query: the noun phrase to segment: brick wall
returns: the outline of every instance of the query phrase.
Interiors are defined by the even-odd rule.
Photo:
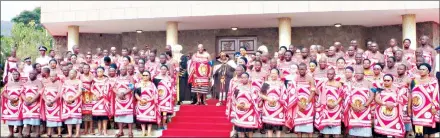
[[[391,25],[389,26],[378,26],[374,27],[354,26],[345,26],[338,28],[331,26],[301,27],[292,27],[292,43],[295,45],[306,46],[308,47],[313,44],[318,44],[327,47],[332,45],[336,41],[340,41],[346,48],[352,39],[357,39],[361,47],[365,48],[365,42],[368,40],[372,40],[377,41],[382,50],[386,48],[388,40],[391,38],[395,38],[398,40],[402,40],[402,32],[401,25]],[[210,53],[216,53],[217,38],[222,37],[249,36],[257,37],[257,46],[264,45],[268,46],[270,52],[274,52],[278,47],[278,28],[240,28],[235,31],[228,29],[191,30],[183,30],[178,32],[178,43],[183,46],[183,53],[194,52],[197,48],[197,44],[202,43],[208,51]],[[165,31],[154,31],[150,32],[144,32],[139,34],[134,32],[128,32],[120,34],[105,34],[83,33],[80,34],[80,45],[82,53],[90,50],[94,51],[96,47],[101,47],[104,49],[110,49],[110,47],[115,46],[120,50],[120,48],[125,47],[130,48],[134,46],[142,49],[147,43],[152,49],[156,48],[162,53],[166,44],[166,35]],[[422,23],[417,23],[417,38],[422,34],[428,35],[436,47],[439,43],[439,24],[432,22],[424,22]],[[58,51],[65,51],[67,43],[65,36],[55,36],[54,45]]]

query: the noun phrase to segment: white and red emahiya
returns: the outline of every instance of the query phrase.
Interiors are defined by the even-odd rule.
[[[413,121],[413,125],[423,126],[430,127],[436,127],[435,124],[436,121],[439,121],[438,116],[439,115],[432,115],[431,110],[433,108],[437,109],[438,112],[439,108],[439,105],[438,84],[437,80],[433,79],[429,83],[425,84],[416,84],[415,86],[412,90],[412,97]]]
[[[405,133],[405,127],[402,119],[400,105],[394,107],[390,109],[383,105],[379,106],[380,105],[377,105],[376,110],[374,124],[374,130],[375,132],[383,135],[399,137],[403,137]],[[398,93],[398,89],[394,87],[390,89],[386,89],[379,93],[380,98],[384,103],[389,102],[394,103],[401,104],[401,101],[399,101]]]
[[[23,108],[22,112],[23,116],[23,119],[40,119],[40,106],[41,108],[40,100],[36,100],[35,102],[30,105],[23,104]],[[26,99],[31,98],[36,98],[34,97],[38,95],[38,89],[40,89],[36,86],[27,86],[25,85],[24,84],[22,93]]]
[[[294,116],[294,125],[296,126],[300,125],[313,124],[315,112],[314,107],[313,101],[311,101],[306,105],[306,109],[303,110],[298,106],[295,107]],[[312,92],[310,91],[311,87],[309,83],[310,82],[302,81],[297,81],[296,89],[297,99],[298,99],[297,102],[303,102],[308,100],[311,95]]]
[[[129,115],[133,115],[134,110],[133,103],[134,98],[133,97],[133,93],[131,92],[129,92],[125,94],[123,99],[118,98],[120,97],[115,98],[115,116],[122,116]],[[116,92],[125,92],[131,88],[129,86],[131,83],[128,75],[124,77],[120,76],[117,80],[114,87],[116,88]]]
[[[3,94],[5,94],[5,93],[11,98],[15,98],[19,99],[15,102],[10,101],[10,100],[3,96],[2,97],[2,112],[1,119],[4,120],[17,121],[22,119],[20,114],[22,109],[22,100],[20,97],[22,89],[21,87],[11,88],[7,86],[4,89]]]
[[[171,88],[171,82],[170,82],[167,80],[162,79],[159,83],[157,88],[158,90],[159,99],[158,97],[159,104],[159,108],[161,112],[173,113],[174,111],[173,96]]]
[[[349,129],[350,128],[357,127],[371,127],[371,122],[372,116],[370,110],[371,112],[371,106],[367,106],[364,110],[357,112],[353,110],[350,108],[351,104],[357,104],[361,106],[365,105],[367,102],[369,98],[369,94],[370,90],[367,88],[351,87],[353,88],[349,89],[351,92],[349,96],[348,95],[347,107],[344,113],[345,117],[347,117],[348,121],[347,120],[345,125],[347,125]]]
[[[269,88],[267,92],[267,97],[271,99],[275,99],[276,101],[275,103],[271,103],[267,101],[264,101],[262,113],[263,113],[262,118],[262,122],[265,123],[275,125],[284,125],[285,123],[286,113],[286,99],[287,101],[286,89],[283,83],[281,82],[272,82],[274,83],[269,83]]]
[[[96,77],[93,82],[94,82],[92,86],[91,92],[93,93],[93,100],[95,101],[93,106],[92,109],[92,115],[95,116],[109,116],[109,118],[111,114],[110,105],[111,97],[111,93],[109,93],[110,87],[109,81],[107,78],[100,80],[99,81]],[[97,98],[100,97],[102,98]]]
[[[159,124],[160,122],[160,115],[158,103],[158,95],[156,87],[153,83],[150,83],[150,85],[144,86],[139,86],[141,87],[141,91],[140,96],[139,94],[140,99],[145,99],[148,101],[145,103],[141,103],[141,101],[138,101],[136,107],[136,118],[138,121],[145,122],[151,122]]]
[[[44,106],[45,112],[45,120],[55,122],[61,122],[61,104],[62,106],[61,98],[57,99],[52,105],[48,105],[44,103],[42,103]],[[60,92],[57,91],[59,90],[55,88],[51,88],[45,87],[44,92],[44,94],[48,100],[52,100],[56,98]]]
[[[82,114],[81,110],[82,102],[81,97],[79,97],[72,102],[73,103],[68,103],[67,100],[69,99],[64,99],[62,105],[62,120],[64,120],[74,118],[80,119],[82,118]],[[79,85],[64,83],[63,86],[62,90],[63,94],[63,97],[70,98],[76,96],[78,91],[80,90]]]
[[[238,91],[237,95],[232,96],[232,109],[235,113],[233,119],[234,117],[233,123],[237,126],[245,128],[258,128],[262,125],[261,124],[260,116],[256,108],[257,107],[255,99],[257,98],[257,96],[253,90],[251,85],[239,85],[234,89],[234,93],[237,89]],[[248,109],[241,110],[237,108],[237,104],[238,106],[239,104],[248,105],[250,105],[250,108]]]
[[[342,93],[343,94],[341,89],[331,85],[325,84],[323,89],[325,90],[320,94],[325,102],[323,105],[320,117],[323,119],[321,121],[320,119],[320,124],[316,123],[319,127],[317,128],[319,129],[323,128],[327,126],[340,126],[342,117],[341,115],[342,107],[342,101],[337,104],[333,109],[328,108],[327,103],[328,105],[330,101],[335,102],[339,101],[337,100],[343,97]]]

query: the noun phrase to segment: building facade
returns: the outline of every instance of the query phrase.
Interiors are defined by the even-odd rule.
[[[309,47],[310,45],[317,44],[328,48],[337,40],[347,47],[351,40],[357,40],[361,47],[365,47],[366,41],[371,40],[378,42],[380,49],[385,49],[389,39],[394,38],[401,40],[408,38],[412,40],[412,48],[417,47],[417,38],[422,35],[430,36],[433,45],[439,45],[439,1],[433,1],[284,1],[150,1],[60,1],[42,2],[41,21],[44,26],[55,38],[55,49],[60,52],[70,50],[73,45],[78,45],[83,52],[92,51],[98,47],[108,49],[113,46],[118,48],[135,46],[141,48],[146,45],[161,51],[165,45],[174,45],[178,44],[183,46],[183,53],[194,52],[197,48],[197,44],[203,44],[209,53],[217,53],[222,50],[231,53],[238,51],[238,46],[247,46],[250,53],[255,52],[258,46],[266,45],[272,53],[280,46],[292,45]],[[341,24],[341,27],[335,27],[335,24]]]

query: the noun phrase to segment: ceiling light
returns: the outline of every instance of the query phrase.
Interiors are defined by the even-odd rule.
[[[231,30],[235,30],[234,31],[238,29],[237,27],[232,27]]]
[[[341,27],[343,25],[339,23],[337,23],[333,25],[336,27]]]
[[[144,31],[140,30],[136,30],[137,33],[142,33]]]

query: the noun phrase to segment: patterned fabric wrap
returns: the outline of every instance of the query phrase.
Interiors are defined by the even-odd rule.
[[[390,109],[385,106],[380,106],[378,105],[376,109],[374,124],[374,130],[375,132],[383,135],[399,137],[403,137],[405,133],[405,128],[403,120],[401,114],[401,106],[399,105],[394,107]],[[402,104],[399,100],[398,92],[393,90],[387,89],[385,89],[385,90],[379,93],[380,99],[384,102],[388,102]]]
[[[432,108],[437,109],[438,112],[439,110],[439,106],[438,83],[436,79],[432,78],[432,79],[429,83],[425,84],[417,84],[413,87],[411,95],[412,97],[413,125],[416,125],[430,127],[436,128],[435,123],[439,121],[439,114],[434,115],[433,116],[431,112]]]
[[[11,88],[7,86],[5,86],[2,94],[6,93],[10,98],[15,98],[19,99],[15,102],[10,101],[10,100],[3,96],[1,97],[2,101],[2,109],[1,107],[2,112],[1,119],[4,120],[13,121],[17,121],[22,119],[22,114],[21,114],[23,103],[22,99],[20,97],[22,89],[23,88]]]
[[[150,122],[159,124],[161,120],[160,115],[159,107],[158,102],[159,104],[158,95],[158,91],[153,83],[149,83],[151,84],[148,86],[141,86],[141,91],[140,96],[139,94],[140,99],[148,99],[144,101],[146,102],[140,101],[138,101],[136,105],[136,118],[138,121],[145,122]]]

